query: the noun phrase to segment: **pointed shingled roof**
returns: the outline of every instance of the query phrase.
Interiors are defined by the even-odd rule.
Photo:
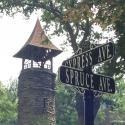
[[[17,52],[14,56],[14,57],[27,59],[31,59],[35,61],[45,61],[61,53],[62,51],[58,49],[55,45],[54,46],[45,34],[41,27],[39,19],[37,19],[36,24],[33,31],[30,36],[26,43],[24,45],[19,52]]]

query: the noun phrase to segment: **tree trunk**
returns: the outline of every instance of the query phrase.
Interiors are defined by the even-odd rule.
[[[83,98],[84,98],[82,94],[77,93],[76,96],[76,108],[78,115],[78,125],[84,125],[84,102]],[[95,97],[94,100],[94,120],[95,118],[97,113],[100,106],[100,97]]]

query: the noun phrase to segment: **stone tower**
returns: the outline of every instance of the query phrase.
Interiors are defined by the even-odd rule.
[[[41,27],[40,22],[38,19],[32,33],[29,38],[25,44],[14,56],[14,57],[21,58],[22,60],[22,70],[19,77],[18,92],[18,96],[19,100],[18,105],[18,125],[55,125],[55,75],[53,72],[53,57],[54,57],[61,53],[62,51],[52,44],[45,34]]]

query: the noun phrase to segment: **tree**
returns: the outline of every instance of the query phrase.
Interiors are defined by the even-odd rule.
[[[77,114],[75,110],[75,95],[74,91],[70,91],[72,90],[66,86],[64,86],[57,82],[56,91],[57,89],[56,94],[56,124],[59,125],[64,125],[68,124],[69,125],[76,125],[77,123]]]
[[[16,84],[17,86],[17,81],[13,81],[11,82],[10,83],[10,87],[6,87],[4,86],[3,85],[0,81],[0,124],[3,125],[16,125],[17,123],[17,89]]]
[[[124,121],[125,117],[125,104],[124,106],[125,102],[124,96],[125,92],[125,83],[124,79],[120,79],[122,80],[117,80],[116,89],[116,93],[112,95],[104,95],[101,101],[101,107],[98,115],[97,116],[95,123],[96,121],[96,125],[106,125],[107,118],[109,120],[108,122],[111,124],[112,121],[118,121],[116,122],[123,121]],[[107,110],[108,108],[108,112]],[[108,118],[106,117],[110,117]]]
[[[116,0],[118,1],[112,0],[52,0],[0,0],[1,4],[0,5],[0,9],[3,14],[4,12],[9,15],[14,15],[14,14],[19,12],[23,13],[27,16],[28,16],[35,10],[41,10],[41,17],[42,21],[46,22],[46,27],[45,25],[46,30],[50,28],[51,26],[55,27],[55,29],[54,34],[59,35],[63,34],[67,37],[67,41],[64,43],[72,46],[74,52],[76,52],[80,46],[84,52],[90,48],[90,42],[93,43],[100,39],[101,40],[100,34],[99,32],[95,32],[93,26],[98,25],[102,27],[102,30],[105,30],[110,24],[109,31],[110,31],[115,27],[118,34],[120,33],[120,30],[118,30],[117,26],[119,26],[119,22],[118,18],[123,14],[124,6],[124,0]],[[120,56],[122,53],[124,56],[124,52],[118,53],[121,54],[117,56],[113,62],[115,62],[111,67],[106,69],[114,69],[109,71],[118,71],[115,74],[117,75],[123,72],[124,66],[123,67],[124,58],[120,58],[120,60],[117,64],[117,60]],[[77,96],[76,101],[78,105],[76,106],[82,108],[83,104],[82,98],[78,93]],[[77,110],[80,117],[79,118],[81,122],[82,125],[83,121],[81,118],[83,118],[83,112],[79,112],[79,110]],[[99,106],[99,102],[97,97],[95,103],[95,109],[98,110]],[[124,42],[120,42],[117,45],[119,50],[122,43],[123,46]],[[117,68],[115,70],[115,66],[118,64]],[[125,37],[121,37],[122,40]],[[113,74],[114,76],[114,72],[110,72]],[[110,70],[106,71],[107,72]]]
[[[99,22],[102,22],[99,24],[105,27],[107,26],[111,29],[109,31],[110,33],[113,29],[115,31],[115,35],[116,35],[114,39],[116,46],[116,54],[112,61],[109,63],[105,63],[104,67],[103,68],[103,73],[105,73],[111,76],[114,76],[119,79],[122,78],[125,73],[124,71],[125,69],[124,60],[125,62],[125,54],[124,50],[125,44],[124,42],[125,38],[125,33],[124,29],[125,27],[124,23],[125,17],[124,19],[125,7],[125,2],[124,0],[110,1],[110,0],[105,3],[102,4],[104,4],[103,7],[101,5],[102,9],[103,10],[99,10],[98,14]]]

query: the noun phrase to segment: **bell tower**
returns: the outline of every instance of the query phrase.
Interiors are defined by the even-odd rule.
[[[62,51],[60,50],[54,45],[52,43],[45,34],[41,27],[39,19],[37,19],[36,24],[29,38],[22,48],[13,56],[22,59],[22,70],[19,77],[18,90],[18,96],[19,100],[18,105],[18,125],[55,125],[55,75],[53,72],[53,57],[54,57],[61,53]]]

